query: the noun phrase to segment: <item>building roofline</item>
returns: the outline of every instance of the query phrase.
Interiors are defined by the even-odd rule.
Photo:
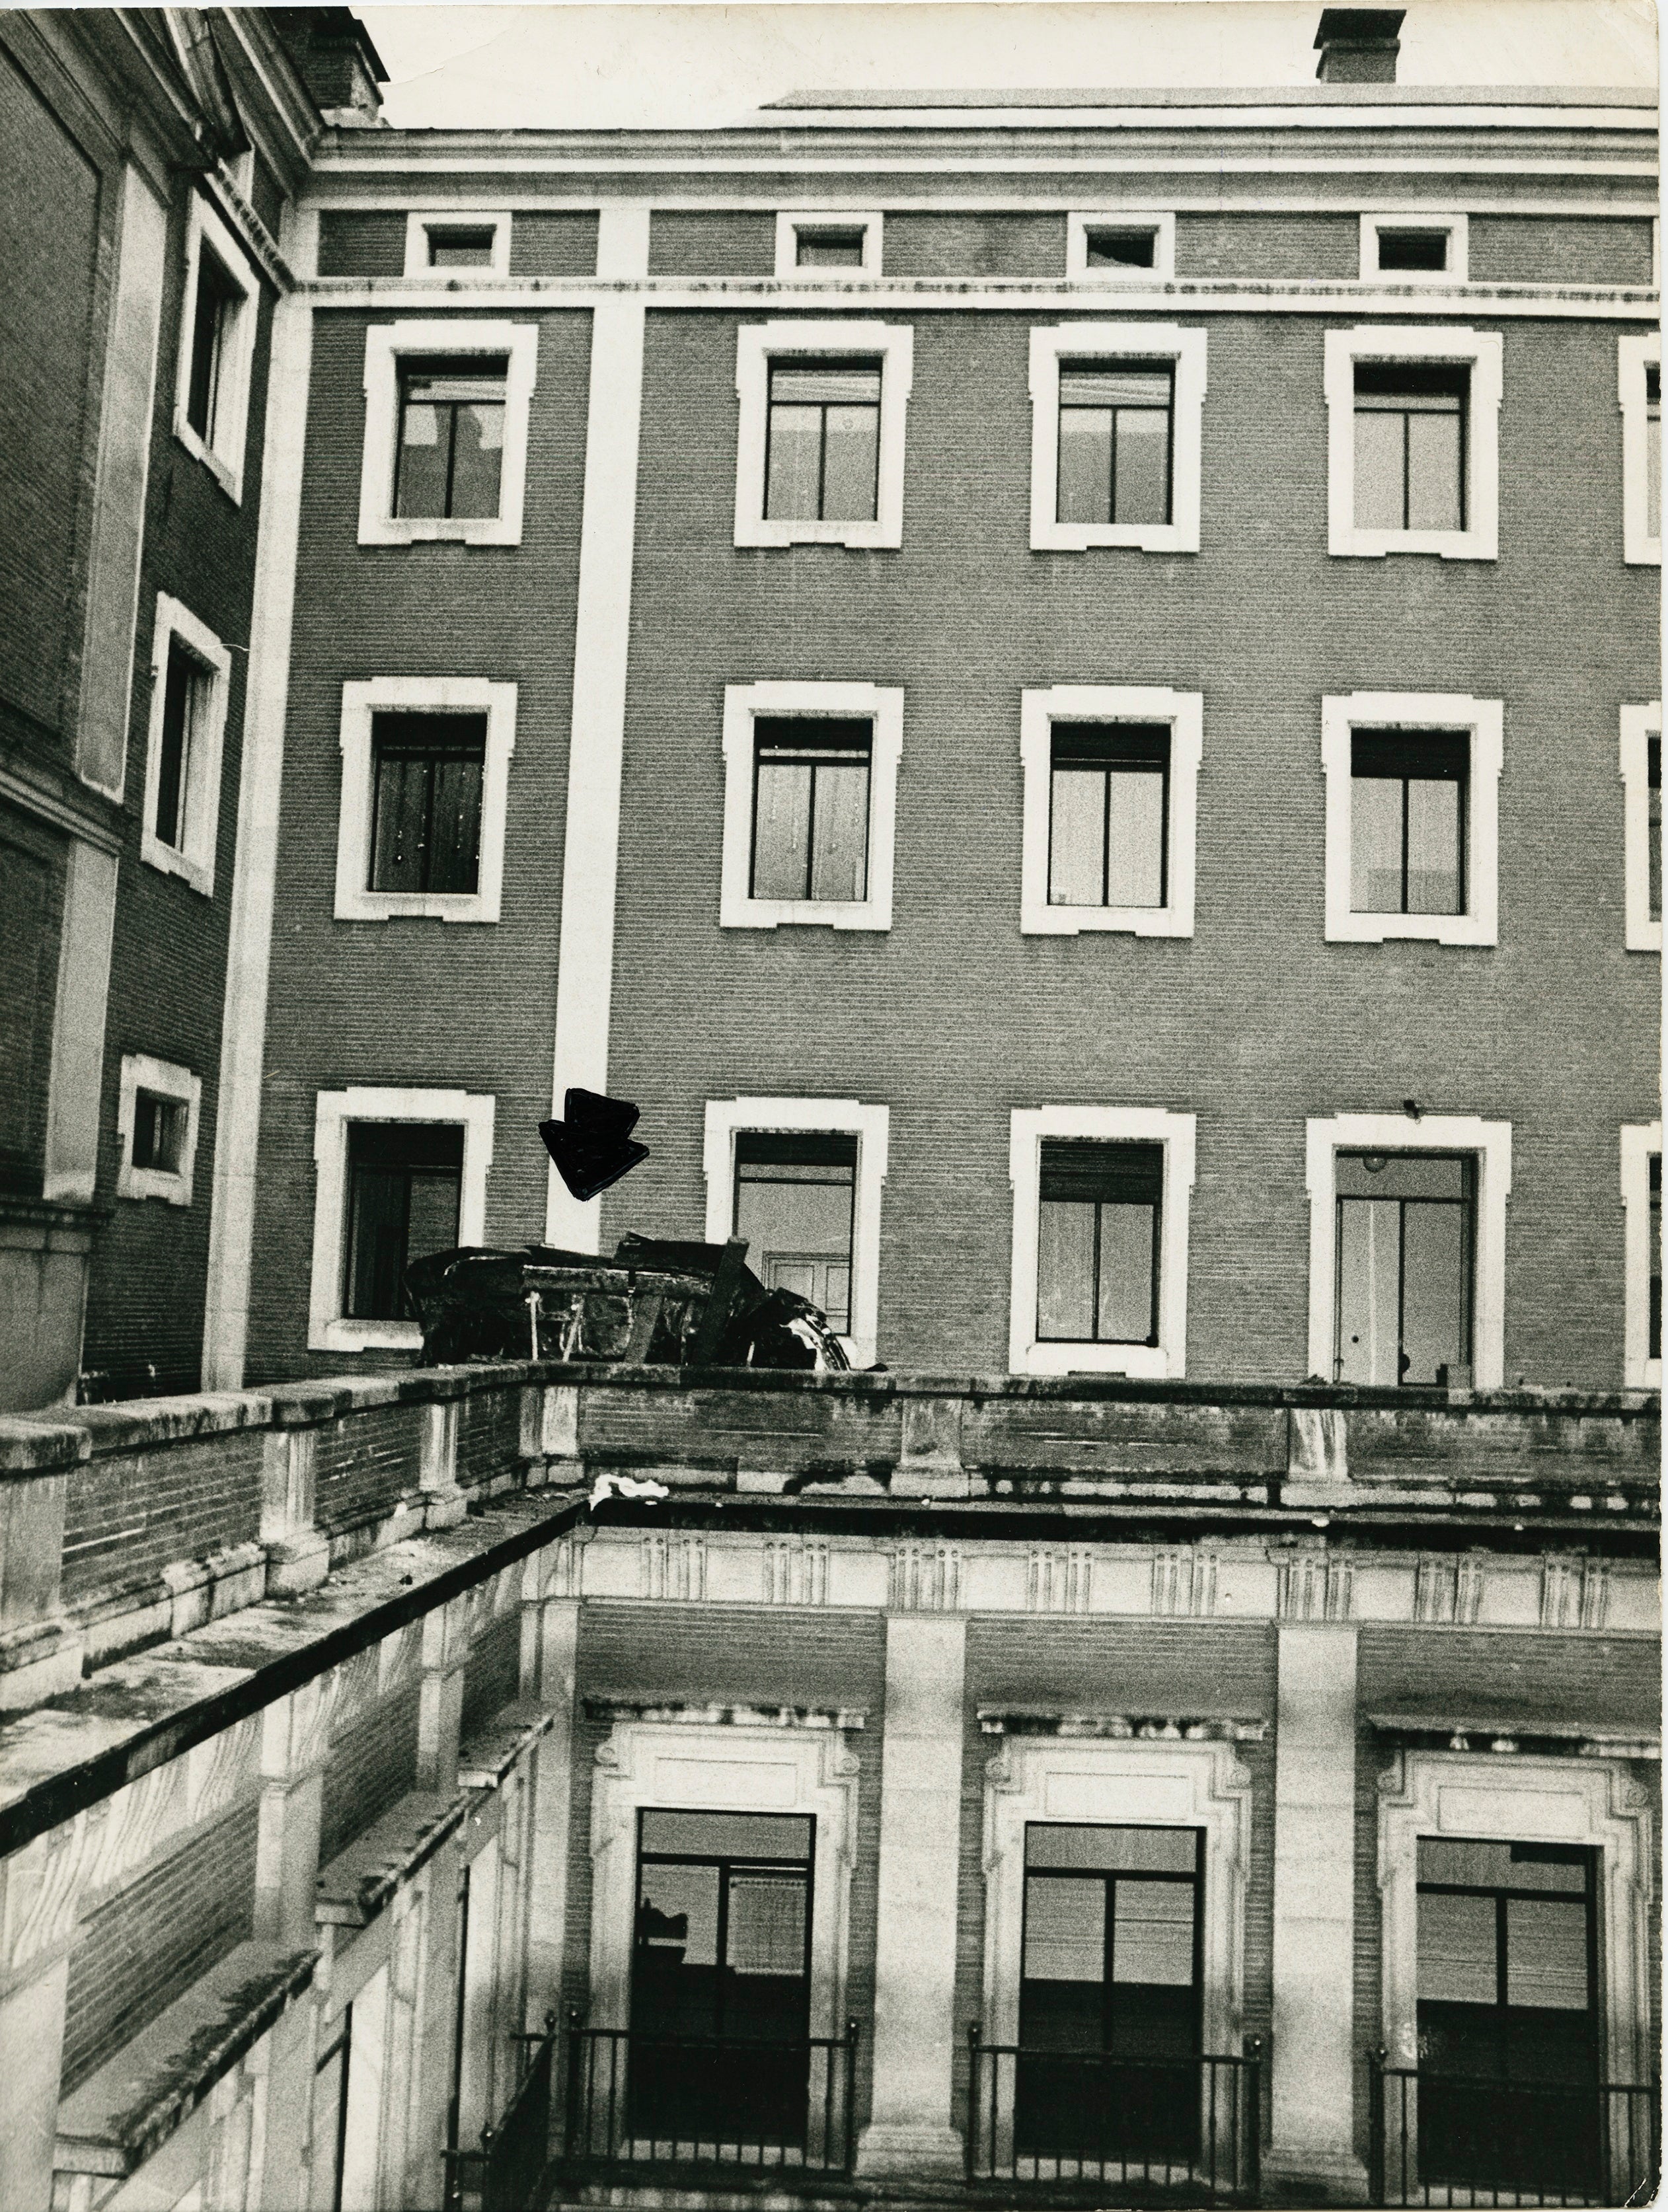
[[[1507,85],[1436,85],[1330,82],[1275,87],[1134,87],[1100,88],[982,88],[867,91],[856,89],[798,90],[760,105],[759,115],[766,117],[810,111],[894,116],[898,110],[980,112],[1020,109],[1154,107],[1485,106],[1509,106],[1642,108],[1656,115],[1656,88]]]

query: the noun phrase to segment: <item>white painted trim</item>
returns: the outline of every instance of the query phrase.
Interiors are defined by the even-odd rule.
[[[987,2044],[1018,2044],[1027,1824],[1046,1822],[1203,1828],[1205,1838],[1202,1891],[1202,2039],[1206,2052],[1238,2056],[1244,2031],[1245,1930],[1251,1816],[1251,1781],[1232,1742],[1012,1735],[986,1766],[983,1816],[985,1929],[982,2014]],[[1013,2076],[1003,2069],[996,2111],[989,2116],[997,2160],[1005,2165],[1013,2156]]]
[[[576,601],[552,1068],[552,1113],[560,1117],[568,1086],[606,1092],[627,674],[630,648],[645,321],[642,300],[616,297],[599,303],[593,315],[579,578]],[[646,268],[650,224],[647,205],[624,204],[603,210],[599,227],[598,269],[611,276]],[[547,1176],[545,1240],[557,1248],[595,1252],[600,1239],[600,1200],[578,1201],[551,1164]]]
[[[397,545],[439,541],[480,546],[520,544],[531,398],[537,381],[539,325],[498,320],[454,320],[441,319],[376,324],[367,330],[363,385],[366,409],[358,537],[360,544]],[[499,514],[494,517],[397,517],[392,514],[399,429],[398,362],[402,356],[427,355],[502,356],[508,363]]]
[[[1660,366],[1661,340],[1659,330],[1647,336],[1623,336],[1618,339],[1618,402],[1622,418],[1623,558],[1626,564],[1661,566],[1662,535],[1651,536],[1648,530],[1648,448],[1647,434],[1646,365]]]
[[[239,805],[221,1048],[204,1337],[204,1387],[218,1389],[241,1388],[247,1333],[264,1055],[284,744],[314,318],[305,298],[280,298],[274,309],[266,410],[261,509],[256,552],[239,785]],[[292,204],[286,210],[286,243],[298,219]]]
[[[1361,281],[1403,285],[1416,292],[1438,285],[1464,285],[1468,281],[1468,219],[1463,212],[1402,209],[1361,214],[1360,264]],[[1445,233],[1447,240],[1446,265],[1442,271],[1402,271],[1380,270],[1379,241],[1381,230]]]
[[[1651,1267],[1648,1165],[1650,1157],[1662,1152],[1662,1124],[1659,1120],[1648,1124],[1623,1124],[1620,1132],[1620,1187],[1624,1212],[1624,1388],[1662,1389],[1663,1361],[1648,1356],[1649,1285]]]
[[[192,1200],[202,1087],[200,1079],[188,1068],[141,1054],[125,1054],[120,1063],[118,1117],[119,1151],[117,1196],[135,1200],[158,1199],[175,1206],[189,1206]],[[175,1173],[132,1165],[137,1095],[140,1089],[183,1103],[187,1109],[186,1130],[181,1150],[181,1168]]]
[[[490,262],[471,268],[470,281],[478,281],[484,275],[507,278],[509,274],[513,216],[508,209],[501,207],[484,209],[454,205],[447,207],[426,207],[407,212],[404,276],[435,283],[459,274],[456,270],[437,269],[429,261],[430,228],[457,230],[490,228],[494,235]]]
[[[725,775],[725,805],[721,866],[720,927],[774,928],[782,925],[820,925],[840,930],[889,930],[892,927],[897,783],[903,738],[903,688],[846,682],[769,682],[726,687],[722,735]],[[754,722],[759,716],[866,717],[872,725],[866,898],[859,901],[771,900],[751,896],[755,757]]]
[[[96,1193],[105,1041],[119,868],[116,854],[74,837],[68,841],[54,1005],[41,1196],[48,1203],[91,1204]]]
[[[735,1142],[738,1133],[786,1131],[854,1134],[858,1139],[853,1211],[849,1335],[840,1340],[855,1367],[869,1367],[876,1358],[881,1206],[888,1163],[889,1107],[846,1099],[752,1097],[706,1102],[703,1165],[707,1193],[705,1235],[708,1243],[722,1243],[734,1234],[735,1197]]]
[[[1655,200],[1487,198],[1470,193],[1443,201],[1443,209],[1477,216],[1592,217],[1596,220],[1653,221]],[[896,213],[1068,213],[1083,206],[1082,196],[889,191],[886,205]],[[1263,193],[1208,192],[1166,201],[1166,208],[1178,213],[1244,214],[1349,214],[1353,203],[1339,195],[1283,195],[1275,202]],[[655,192],[654,209],[687,212],[778,212],[780,192],[715,190],[711,192]],[[518,210],[593,213],[614,203],[576,188],[573,191],[530,190],[515,195]],[[411,204],[411,196],[349,185],[332,191],[331,210],[404,214]],[[366,165],[321,152],[316,167],[337,179]],[[1424,203],[1397,203],[1386,196],[1379,202],[1379,212],[1403,216],[1423,214]],[[444,166],[453,173],[473,176],[484,166],[472,159]],[[414,158],[402,159],[402,169],[434,171],[437,165]],[[517,163],[517,175],[536,173],[551,165]],[[1031,165],[1054,172],[1062,165],[1050,160]],[[466,195],[451,204],[466,214],[471,205]],[[1154,210],[1131,203],[1129,211],[1143,216]],[[493,209],[502,203],[490,195],[487,204]],[[563,163],[564,172],[586,164]]]
[[[1169,283],[1175,276],[1175,213],[1124,207],[1095,211],[1068,211],[1066,277],[1074,283],[1117,285]],[[1110,228],[1130,230],[1153,229],[1155,240],[1154,264],[1150,270],[1120,270],[1115,267],[1089,267],[1087,261],[1087,234],[1090,230]]]
[[[1621,1759],[1558,1759],[1405,1749],[1379,1778],[1379,1869],[1383,1930],[1383,2039],[1395,2066],[1417,2065],[1417,1840],[1423,1835],[1586,1845],[1601,1851],[1599,1984],[1604,2037],[1601,2078],[1621,2082],[1647,2081],[1649,2053],[1649,1905],[1653,1858],[1653,1823],[1645,1791]]]
[[[1009,1170],[1014,1193],[1009,1346],[1009,1371],[1033,1376],[1097,1372],[1148,1378],[1181,1378],[1186,1372],[1188,1246],[1190,1194],[1195,1178],[1196,1116],[1154,1108],[1050,1106],[1011,1111]],[[1162,1143],[1165,1155],[1161,1212],[1158,1344],[1154,1346],[1042,1341],[1036,1338],[1041,1141],[1056,1138]]]
[[[1208,382],[1206,331],[1170,323],[1081,323],[1032,329],[1029,385],[1032,410],[1031,544],[1033,550],[1080,551],[1099,547],[1129,547],[1148,551],[1198,551],[1200,541],[1202,415]],[[1060,368],[1062,360],[1119,359],[1173,360],[1171,522],[1163,525],[1065,524],[1057,520]]]
[[[1628,951],[1661,952],[1663,946],[1663,917],[1651,917],[1649,904],[1648,738],[1653,736],[1661,738],[1662,708],[1659,701],[1648,706],[1625,704],[1620,708],[1620,772],[1624,788],[1624,945]]]
[[[1021,932],[1027,934],[1073,935],[1087,932],[1117,932],[1147,937],[1191,937],[1194,930],[1196,795],[1202,743],[1202,695],[1155,687],[1066,685],[1022,690],[1020,743],[1024,789],[1022,841]],[[1166,905],[1154,908],[1053,905],[1049,899],[1053,724],[1058,720],[1169,724],[1171,732],[1168,806]]]
[[[591,1846],[590,2022],[599,2027],[628,2026],[636,1896],[637,1814],[644,1808],[809,1815],[813,1819],[809,2033],[815,2038],[838,2035],[843,2028],[850,1881],[855,1853],[859,1763],[839,1728],[769,1723],[682,1724],[645,1720],[618,1720],[597,1753],[592,1794]]]
[[[340,1314],[346,1223],[348,1127],[351,1122],[379,1121],[460,1124],[464,1133],[458,1237],[460,1246],[479,1245],[484,1238],[486,1179],[492,1163],[496,1097],[448,1089],[352,1086],[316,1094],[314,1146],[316,1179],[309,1309],[308,1349],[348,1352],[413,1348],[421,1343],[421,1328],[412,1322],[350,1320]]]
[[[734,543],[739,546],[783,547],[801,544],[820,544],[867,550],[898,549],[902,544],[906,411],[913,380],[913,327],[872,321],[795,319],[743,325],[737,331],[736,386],[739,403]],[[797,355],[820,357],[845,354],[881,358],[881,374],[876,518],[869,520],[764,518],[769,376],[771,361]]]
[[[162,872],[177,875],[205,897],[213,896],[224,738],[229,702],[230,653],[218,638],[180,601],[165,593],[158,593],[153,633],[149,718],[140,849],[141,860]],[[167,691],[167,672],[171,643],[176,637],[207,680],[201,710],[189,730],[182,777],[183,841],[180,848],[165,843],[154,831]]]
[[[243,247],[218,212],[198,193],[189,198],[184,290],[180,317],[173,433],[178,441],[206,465],[233,501],[240,504],[251,388],[251,375],[259,316],[259,284]],[[202,245],[205,239],[242,295],[242,304],[232,315],[216,399],[214,444],[207,446],[186,417],[191,380],[195,315]]]
[[[775,242],[775,275],[780,281],[837,286],[842,279],[850,280],[855,274],[878,277],[882,269],[883,215],[876,210],[837,210],[807,208],[776,211]],[[856,271],[835,268],[801,268],[796,261],[798,234],[801,230],[822,231],[860,229],[862,234],[862,255]]]
[[[1503,387],[1503,341],[1500,333],[1461,328],[1381,325],[1327,331],[1324,342],[1324,393],[1329,413],[1329,553],[1335,556],[1380,557],[1391,553],[1434,554],[1448,559],[1495,560],[1499,551],[1499,415]],[[1354,368],[1360,362],[1446,362],[1470,367],[1465,426],[1468,527],[1459,531],[1389,531],[1358,529],[1354,522]],[[1465,303],[1472,313],[1482,304],[1473,297]]]
[[[1511,1186],[1512,1123],[1458,1115],[1346,1114],[1306,1122],[1306,1183],[1311,1205],[1308,1370],[1312,1377],[1333,1378],[1336,1360],[1336,1152],[1343,1149],[1402,1153],[1428,1152],[1470,1153],[1476,1160],[1472,1354],[1474,1382],[1477,1389],[1501,1388],[1504,1381],[1504,1316],[1507,1205]]]
[[[1453,946],[1493,946],[1498,942],[1498,791],[1503,761],[1503,703],[1443,694],[1358,693],[1322,700],[1322,763],[1326,785],[1325,936],[1328,942],[1377,943],[1410,939]],[[1470,744],[1466,804],[1466,911],[1456,915],[1370,914],[1352,909],[1352,737],[1356,729],[1464,730]]]
[[[375,921],[423,917],[456,922],[496,923],[500,918],[508,766],[514,750],[517,686],[476,678],[389,677],[343,684],[340,742],[343,758],[334,912],[337,920]],[[373,717],[380,711],[484,713],[487,717],[476,893],[396,893],[368,890],[374,799]]]

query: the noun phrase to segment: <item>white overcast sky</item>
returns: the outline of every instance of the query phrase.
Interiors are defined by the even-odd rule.
[[[734,7],[715,0],[628,0],[626,4],[469,5],[362,6],[360,10],[389,71],[385,111],[391,124],[413,126],[660,127],[733,123],[764,102],[801,88],[1090,88],[1304,84],[1312,82],[1320,0],[868,0],[866,5],[802,0]],[[1651,0],[1409,0],[1398,72],[1403,83],[1654,86],[1658,74],[1656,14]]]

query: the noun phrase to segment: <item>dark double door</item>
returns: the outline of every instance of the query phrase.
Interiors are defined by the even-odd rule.
[[[755,2148],[768,2155],[805,2148],[809,2083],[808,2027],[813,1821],[809,1817],[645,1811],[641,1816],[631,2002],[627,2126],[633,2137],[683,2148],[692,2156]]]

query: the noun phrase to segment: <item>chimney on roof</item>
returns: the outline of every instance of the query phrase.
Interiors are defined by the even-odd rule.
[[[347,6],[275,7],[268,11],[277,33],[326,122],[350,125],[374,125],[380,120],[381,100],[379,88],[387,76],[368,30]]]
[[[1316,75],[1323,82],[1354,83],[1395,82],[1400,27],[1406,11],[1399,9],[1324,8],[1314,44],[1320,50]]]

